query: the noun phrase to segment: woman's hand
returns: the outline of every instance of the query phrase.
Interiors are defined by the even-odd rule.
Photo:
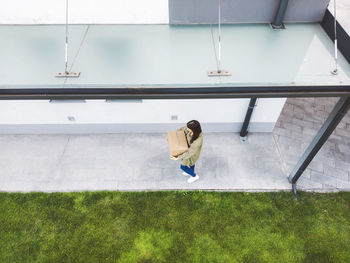
[[[178,160],[178,158],[170,155],[170,159],[173,160]]]

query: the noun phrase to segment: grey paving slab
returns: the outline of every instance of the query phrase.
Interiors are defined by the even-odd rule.
[[[201,157],[197,163],[196,170],[200,177],[198,181],[192,184],[187,183],[188,177],[183,175],[179,167],[181,163],[169,160],[168,146],[165,139],[167,134],[134,134],[76,135],[0,135],[0,161],[3,168],[0,172],[0,191],[43,191],[47,192],[58,191],[115,190],[159,190],[180,189],[257,190],[290,190],[286,175],[282,170],[280,160],[271,134],[250,134],[249,143],[241,144],[238,134],[222,133],[210,133],[204,134],[204,143]]]

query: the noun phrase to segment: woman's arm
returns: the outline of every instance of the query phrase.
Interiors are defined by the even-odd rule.
[[[202,142],[202,137],[199,137],[192,143],[187,151],[177,157],[180,160],[190,159],[194,154],[198,152],[201,146]]]

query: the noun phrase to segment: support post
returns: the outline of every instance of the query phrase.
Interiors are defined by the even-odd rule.
[[[274,20],[271,24],[272,29],[283,29],[285,28],[283,23],[283,19],[288,5],[288,0],[280,0],[280,2],[279,7]]]
[[[242,128],[241,127],[240,137],[242,142],[245,142],[248,132],[248,128],[253,111],[256,103],[257,98],[251,98],[249,104],[247,111]]]
[[[323,125],[316,135],[313,140],[304,153],[289,176],[288,180],[293,186],[293,191],[296,195],[296,183],[307,167],[335,129],[339,123],[348,111],[350,107],[350,97],[341,97]]]

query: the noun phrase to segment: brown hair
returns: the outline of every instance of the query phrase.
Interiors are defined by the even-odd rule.
[[[199,136],[202,131],[200,123],[196,120],[192,120],[187,123],[187,127],[193,131],[193,136],[192,134],[191,143],[190,141],[191,145]]]

